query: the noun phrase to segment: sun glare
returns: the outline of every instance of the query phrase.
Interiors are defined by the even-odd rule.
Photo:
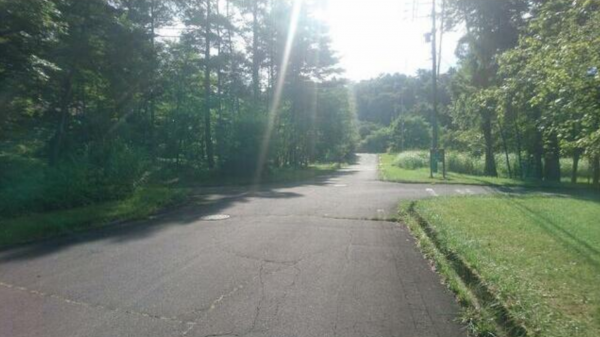
[[[257,166],[255,181],[255,185],[259,184],[262,175],[269,149],[274,126],[278,113],[288,68],[290,56],[292,51],[294,40],[296,33],[302,7],[303,0],[295,0],[294,2],[284,53],[274,94],[270,107],[267,127],[259,154],[259,158]]]
[[[427,17],[429,9],[427,4],[415,5],[412,0],[327,0],[322,12],[317,14],[330,26],[333,45],[338,52],[349,79],[360,80],[375,77],[382,73],[391,73],[398,72],[408,74],[413,74],[419,69],[428,69],[431,63],[430,58],[430,46],[425,40],[424,35],[430,31],[431,23]],[[445,32],[443,49],[442,71],[455,64],[454,51],[458,40],[462,32]]]

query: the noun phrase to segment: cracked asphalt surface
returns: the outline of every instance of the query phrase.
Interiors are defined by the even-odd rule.
[[[193,204],[150,220],[93,231],[73,237],[17,247],[0,253],[0,336],[108,336],[271,336],[275,337],[312,336],[374,336],[441,337],[466,336],[465,329],[455,322],[458,306],[419,252],[412,237],[404,225],[392,222],[399,201],[439,195],[487,193],[489,189],[481,187],[395,184],[377,181],[377,156],[361,155],[358,163],[333,175],[298,184],[264,186],[260,188],[214,188],[203,190]],[[222,221],[204,221],[204,216],[224,213],[232,217]]]

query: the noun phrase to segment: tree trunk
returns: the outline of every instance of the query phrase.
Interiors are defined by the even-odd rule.
[[[211,29],[210,30],[211,14],[211,8],[210,4],[211,0],[206,0],[206,18],[205,41],[205,59],[204,57],[205,65],[204,88],[205,92],[204,113],[204,122],[205,132],[204,136],[206,152],[207,164],[210,169],[214,169],[214,153],[212,140],[211,121],[211,81],[210,77],[211,73],[210,59],[211,39],[210,35]]]
[[[579,148],[575,148],[574,150],[573,157],[572,172],[571,181],[573,184],[577,183],[578,177],[578,170],[580,158],[583,151]]]
[[[269,75],[268,84],[268,94],[267,107],[270,111],[274,97],[275,85],[276,80],[275,69],[275,39],[274,30],[273,28],[268,31],[270,32],[269,39],[269,44],[268,48],[269,54],[268,77]],[[271,0],[270,4],[271,12],[273,9],[273,5]],[[273,14],[271,14],[271,23],[273,19]]]
[[[49,166],[55,166],[59,160],[62,150],[64,139],[64,135],[66,131],[69,113],[69,108],[73,87],[72,85],[73,71],[71,71],[64,80],[63,89],[63,95],[60,104],[60,117],[56,127],[55,133],[50,142],[50,148],[48,160]]]
[[[253,3],[252,13],[253,17],[253,33],[252,56],[252,79],[253,97],[255,106],[258,106],[260,97],[260,80],[259,75],[260,69],[259,46],[259,38],[258,7],[258,0],[254,0]]]
[[[231,108],[235,115],[239,115],[239,106],[238,83],[236,74],[238,73],[236,60],[235,59],[235,51],[233,41],[233,34],[232,30],[231,25],[228,25],[227,32],[227,36],[229,52],[231,72],[231,80],[229,93],[231,97]],[[231,14],[230,8],[231,0],[227,0],[226,5],[226,15],[229,21],[230,20]]]
[[[175,118],[173,118],[174,122],[171,128],[171,132],[174,136],[178,134],[177,129],[177,124],[183,124],[183,121],[181,119],[181,109],[183,102],[183,91],[182,86],[183,82],[182,75],[178,72],[177,77],[178,81],[176,87],[175,104]],[[185,150],[183,144],[183,139],[189,132],[186,127],[186,132],[179,132],[180,140],[178,144],[177,152],[176,157],[177,167],[179,168],[180,161],[180,157],[183,151],[183,156],[185,159]]]
[[[545,149],[544,154],[544,177],[546,181],[556,182],[560,182],[561,175],[560,170],[560,148],[557,135],[553,133],[549,136],[548,143]]]
[[[491,116],[486,112],[483,116],[482,130],[484,135],[485,145],[485,160],[484,175],[492,177],[498,177],[494,155],[493,143],[492,126]]]
[[[516,140],[517,154],[519,169],[518,176],[522,179],[524,176],[524,172],[522,156],[522,145],[521,134],[520,129],[517,123],[517,119],[515,116],[515,120],[513,122],[515,130]]]
[[[219,166],[222,166],[223,162],[224,154],[225,150],[224,141],[225,137],[224,133],[222,100],[223,92],[223,73],[222,60],[221,56],[223,55],[222,46],[222,39],[221,24],[216,27],[217,31],[217,39],[216,41],[219,58],[219,62],[217,66],[217,92],[216,96],[217,102],[217,128],[216,132],[217,146],[217,151],[216,155],[218,159]],[[216,13],[219,18],[220,16],[220,0],[216,0]]]
[[[600,155],[596,155],[592,157],[592,173],[593,171],[592,178],[592,183],[594,187],[600,187]]]
[[[505,155],[506,162],[508,174],[508,177],[511,178],[513,177],[509,154],[508,149],[507,141],[505,133],[505,130],[502,123],[498,122],[500,123],[498,123],[502,140],[503,147]]]
[[[515,134],[515,143],[516,147],[517,163],[518,167],[514,171],[514,177],[523,178],[523,168],[522,151],[522,147],[521,132],[517,122],[518,120],[518,111],[515,111],[511,102],[508,98],[505,102],[507,123],[511,122],[513,126]],[[505,125],[508,129],[509,126],[506,123]],[[505,132],[509,132],[506,129]]]
[[[154,89],[155,81],[156,66],[155,29],[155,0],[151,0],[151,33],[152,55],[151,69],[150,98],[150,121],[149,130],[150,152],[151,158],[154,162],[156,158],[156,154],[155,147],[156,149],[154,128],[155,126],[155,87]]]
[[[543,179],[543,174],[544,170],[543,165],[543,138],[541,132],[536,128],[535,132],[533,148],[533,177],[540,180]]]

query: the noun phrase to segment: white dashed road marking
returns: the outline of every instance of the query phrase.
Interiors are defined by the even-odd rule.
[[[435,197],[439,196],[436,191],[431,188],[427,188],[426,191],[431,195]]]

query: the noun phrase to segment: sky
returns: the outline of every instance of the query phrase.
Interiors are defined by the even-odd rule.
[[[427,16],[430,12],[430,1],[410,0],[329,0],[324,3],[324,7],[319,15],[330,27],[333,46],[341,58],[342,67],[346,69],[346,77],[356,81],[372,78],[384,73],[401,73],[409,75],[415,74],[418,69],[431,69],[431,45],[425,41],[424,35],[431,30],[431,21]],[[461,32],[450,32],[444,34],[442,52],[442,73],[457,62],[454,53]],[[413,20],[412,2],[421,3],[417,8],[417,12]]]
[[[322,6],[320,12],[313,14],[329,25],[333,48],[337,51],[342,67],[346,70],[345,77],[357,81],[373,78],[385,73],[398,73],[414,75],[418,69],[431,69],[431,45],[425,41],[424,35],[431,30],[430,10],[431,0],[319,0]],[[455,51],[459,38],[465,33],[461,30],[454,32],[445,32],[443,38],[441,70],[444,72],[456,63]],[[179,35],[178,25],[158,31],[165,36]],[[421,4],[416,7],[413,15],[413,3]]]

